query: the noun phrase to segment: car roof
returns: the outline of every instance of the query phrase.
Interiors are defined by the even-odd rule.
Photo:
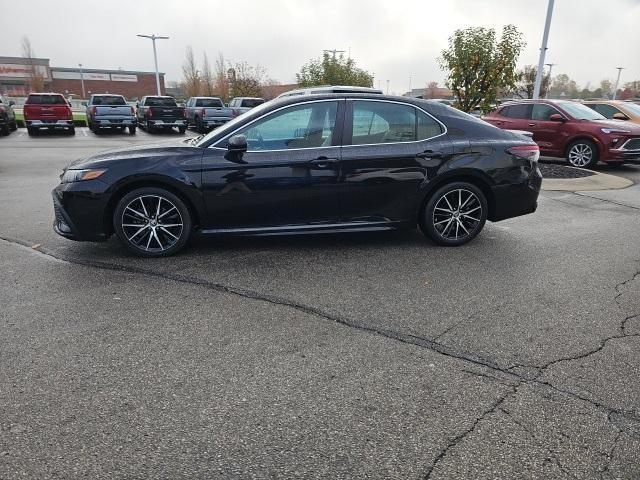
[[[194,96],[189,98],[202,99],[218,99],[221,97],[215,96]]]
[[[600,100],[586,100],[581,103],[589,104],[598,103],[616,105],[620,104],[629,103],[621,100],[613,100],[604,99]]]
[[[384,101],[409,104],[417,106],[431,105],[435,107],[443,107],[451,108],[442,103],[432,100],[421,99],[409,97],[379,94],[368,92],[366,93],[333,93],[306,95],[300,95],[277,97],[270,101],[274,104],[285,106],[291,104],[306,102],[312,102],[324,100],[337,100],[348,99],[361,100]]]
[[[279,97],[310,95],[314,95],[326,93],[366,93],[383,94],[382,90],[370,87],[354,86],[343,86],[339,85],[335,86],[329,85],[317,86],[298,89],[293,90],[281,93],[278,97]]]

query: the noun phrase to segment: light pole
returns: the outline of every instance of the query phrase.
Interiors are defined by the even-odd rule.
[[[412,77],[410,74],[409,79],[409,95],[411,95],[412,89]]]
[[[621,72],[624,68],[625,67],[616,67],[618,71],[618,73],[614,89],[612,99],[615,100],[616,98],[618,88]]]
[[[80,63],[79,62],[80,74],[81,83],[82,93],[82,98],[84,99],[86,98],[85,93],[85,88],[84,84],[82,64]]]
[[[169,37],[163,36],[156,36],[155,34],[149,35],[137,34],[138,37],[148,38],[152,40],[154,57],[155,69],[156,78],[157,94],[158,96],[162,95],[160,85],[159,73],[158,66],[156,46],[156,40],[161,39],[169,39]]]
[[[389,92],[389,88],[390,80],[387,79],[386,82],[386,93],[388,96]]]
[[[544,98],[546,99],[548,96],[548,94],[550,89],[551,79],[551,74],[553,66],[557,65],[552,63],[550,63],[544,64],[549,67],[549,74],[548,72],[549,78],[549,83],[545,92]]]
[[[332,53],[333,59],[335,59],[337,53],[341,53],[341,54],[345,52],[344,50],[339,50],[335,49],[331,50],[330,49],[326,49],[322,51],[325,53]]]
[[[547,44],[553,10],[554,4],[554,0],[549,0],[548,5],[545,25],[539,59],[538,68],[536,74],[536,78],[533,97],[535,99],[539,98],[541,84],[542,80],[544,63],[547,48]]]

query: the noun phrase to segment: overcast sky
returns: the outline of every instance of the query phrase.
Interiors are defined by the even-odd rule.
[[[137,33],[166,35],[172,38],[158,42],[160,70],[166,72],[168,81],[180,80],[185,48],[190,45],[199,60],[205,50],[212,62],[220,50],[228,60],[262,64],[267,70],[268,76],[283,83],[293,83],[300,66],[326,49],[349,50],[359,66],[373,73],[384,89],[389,79],[391,92],[402,93],[408,89],[410,75],[414,89],[432,80],[443,82],[444,75],[437,65],[436,59],[454,30],[471,26],[501,27],[511,22],[524,34],[527,44],[519,65],[537,63],[548,0],[192,0],[188,1],[114,0],[16,1],[2,0],[2,27],[0,31],[0,55],[21,56],[21,36],[28,35],[38,56],[51,59],[51,66],[72,67],[82,62],[87,68],[116,68],[153,71],[152,42],[136,37]],[[640,78],[640,0],[556,0],[546,63],[557,63],[553,73],[566,73],[584,87],[589,80],[593,89],[603,77],[615,80],[617,66],[624,66],[621,82]]]

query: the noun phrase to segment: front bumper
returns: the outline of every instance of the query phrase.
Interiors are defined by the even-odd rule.
[[[606,161],[640,161],[640,149],[625,149],[621,148],[619,149],[609,149],[607,157],[601,160]]]
[[[542,175],[537,165],[531,173],[527,181],[515,184],[498,185],[491,188],[493,195],[493,208],[490,209],[491,213],[488,219],[494,222],[532,213],[536,211],[537,207],[537,201],[542,183]]]
[[[72,119],[66,120],[58,120],[52,119],[50,120],[26,120],[25,122],[27,127],[38,128],[70,128],[74,126],[74,123]]]
[[[60,183],[52,192],[54,215],[53,228],[55,232],[66,238],[81,241],[106,241],[112,234],[109,222],[105,215],[107,205],[106,196],[107,185],[97,180],[91,180],[82,182]]]

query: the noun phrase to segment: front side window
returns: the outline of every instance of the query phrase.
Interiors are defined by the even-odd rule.
[[[236,132],[247,136],[248,151],[283,150],[305,148],[315,148],[325,146],[331,146],[336,117],[338,102],[334,101],[309,103],[293,106],[274,113]]]
[[[532,110],[531,119],[533,120],[548,121],[551,115],[559,113],[556,109],[549,105],[545,104],[534,104]]]

